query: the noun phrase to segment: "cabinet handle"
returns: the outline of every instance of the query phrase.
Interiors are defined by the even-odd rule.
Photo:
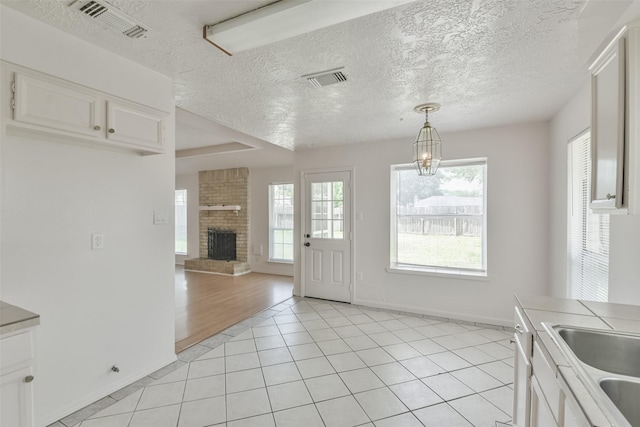
[[[94,130],[98,131],[102,129],[101,128],[99,125],[95,125],[97,126],[94,126]]]
[[[34,380],[34,376],[30,375],[29,375],[27,376],[26,376],[24,380],[26,383],[30,383],[31,382]]]
[[[304,245],[304,246],[309,247],[310,245],[310,243],[309,242],[305,242]]]
[[[616,195],[612,195],[609,193],[607,193],[606,198],[608,200],[615,199],[616,197]]]
[[[108,132],[113,134],[114,132],[115,134],[115,129],[111,128],[108,130]]]
[[[524,334],[525,332],[521,325],[520,324],[516,324],[514,328],[516,332],[517,331],[520,334]]]

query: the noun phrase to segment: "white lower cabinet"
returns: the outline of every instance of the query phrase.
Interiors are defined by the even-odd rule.
[[[559,426],[555,419],[552,411],[548,405],[543,392],[534,374],[531,378],[530,424],[531,427],[552,427]]]
[[[34,427],[33,403],[34,363],[33,334],[33,329],[29,328],[3,336],[0,340],[0,426],[15,427]]]
[[[531,386],[530,386],[532,371],[530,362],[521,343],[517,333],[514,334],[515,348],[514,371],[514,385],[513,418],[513,425],[519,427],[529,427],[530,414]]]
[[[31,366],[29,366],[0,376],[0,426],[30,427],[33,426],[33,404],[32,400],[33,392],[33,387],[32,380],[28,381],[28,379],[33,378],[33,371]]]
[[[570,406],[567,401],[567,403],[565,403],[565,408],[564,427],[580,427],[584,425],[584,421],[583,423],[579,422],[579,419],[574,412]]]

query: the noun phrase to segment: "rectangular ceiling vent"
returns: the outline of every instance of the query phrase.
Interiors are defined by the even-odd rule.
[[[347,82],[347,75],[343,73],[343,67],[335,69],[312,74],[301,76],[304,78],[314,87],[318,88],[338,83]]]
[[[79,11],[88,17],[99,21],[128,37],[135,39],[145,37],[148,30],[144,25],[102,0],[77,0],[69,6]]]

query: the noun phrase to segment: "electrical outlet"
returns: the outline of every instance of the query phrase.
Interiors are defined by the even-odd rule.
[[[92,250],[99,250],[104,249],[104,234],[100,233],[93,233],[91,236],[92,241],[91,246]]]

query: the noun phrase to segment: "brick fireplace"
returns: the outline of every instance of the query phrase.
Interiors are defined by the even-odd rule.
[[[199,204],[201,208],[199,215],[199,258],[185,260],[185,269],[232,275],[238,275],[250,272],[248,261],[249,223],[249,191],[248,187],[249,173],[248,168],[236,168],[231,169],[204,171],[199,171]],[[216,260],[209,258],[210,253],[211,229],[218,233],[235,233],[235,260],[230,259]],[[220,210],[203,210],[202,207],[213,207]],[[229,206],[240,206],[239,210],[234,210]],[[231,210],[223,210],[227,208]]]

